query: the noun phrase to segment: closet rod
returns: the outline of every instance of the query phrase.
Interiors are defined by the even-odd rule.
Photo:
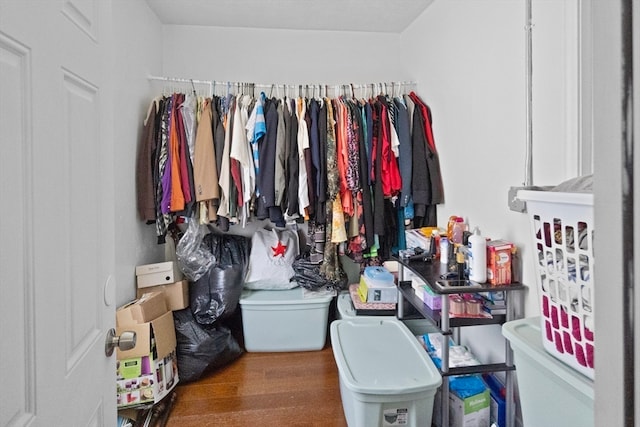
[[[334,85],[325,84],[269,84],[242,82],[188,79],[182,78],[158,76],[149,75],[148,80],[154,80],[183,83],[202,84],[208,84],[210,89],[210,94],[214,94],[215,86],[226,87],[239,87],[243,85],[250,85],[255,88],[273,89],[274,88],[288,88],[292,89],[307,90],[317,88],[330,88],[335,91],[340,90],[346,92],[355,89],[380,88],[381,92],[383,87],[385,91],[391,88],[416,85],[416,81],[393,81],[372,83],[348,84],[332,84]]]

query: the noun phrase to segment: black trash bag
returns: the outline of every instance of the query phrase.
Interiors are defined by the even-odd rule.
[[[190,285],[190,304],[191,310],[197,322],[204,325],[213,324],[216,320],[228,317],[235,311],[239,302],[247,267],[249,248],[249,240],[243,236],[210,234],[204,237],[203,242],[210,250],[216,261],[210,269],[200,278]]]
[[[339,291],[347,288],[347,284],[348,280],[346,275],[337,280],[329,280],[321,273],[320,268],[321,264],[310,261],[310,253],[304,253],[298,256],[297,256],[293,263],[293,269],[295,273],[293,279],[302,287],[312,291],[329,290],[335,290]]]
[[[197,380],[207,373],[227,365],[240,357],[243,351],[230,329],[220,324],[212,325],[202,325],[197,322],[190,310],[185,309],[173,312],[177,343],[176,350],[178,369],[180,381],[184,383]]]

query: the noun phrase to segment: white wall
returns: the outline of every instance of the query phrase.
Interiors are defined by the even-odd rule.
[[[144,1],[131,1],[119,0],[113,2],[116,67],[115,84],[115,137],[116,205],[114,206],[116,219],[116,267],[117,301],[119,306],[135,297],[135,265],[164,260],[164,246],[156,244],[154,225],[146,225],[138,218],[136,209],[135,168],[137,149],[142,127],[142,122],[152,96],[147,75],[160,72],[162,55],[162,35],[160,23]]]
[[[525,316],[535,316],[540,312],[533,268],[528,216],[510,210],[507,203],[510,186],[521,186],[525,179],[526,133],[525,36],[525,3],[506,0],[477,1],[463,0],[436,0],[402,35],[402,46],[413,59],[410,63],[410,78],[419,82],[418,92],[433,110],[433,126],[443,172],[446,202],[438,211],[439,223],[444,224],[449,215],[461,215],[467,218],[471,228],[478,226],[484,236],[506,239],[515,243],[520,250],[523,263],[523,282],[530,288],[525,294]],[[534,82],[533,86],[534,118],[534,185],[554,185],[576,175],[576,167],[571,167],[575,140],[571,131],[576,119],[569,116],[573,110],[570,86],[578,79],[573,64],[566,58],[575,55],[575,46],[566,41],[572,10],[565,2],[548,2],[534,2]],[[498,361],[503,357],[503,341],[498,328],[483,328],[464,331],[463,339],[470,337],[469,344],[480,358]]]
[[[403,57],[398,34],[289,30],[250,29],[167,25],[163,31],[163,72],[165,76],[210,80],[248,82],[271,84],[330,84],[365,83],[406,79],[407,58]]]

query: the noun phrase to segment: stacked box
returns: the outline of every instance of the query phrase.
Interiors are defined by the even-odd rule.
[[[116,313],[116,333],[119,337],[124,331],[132,331],[136,333],[136,344],[134,348],[124,351],[117,348],[117,408],[132,407],[157,403],[163,398],[175,387],[179,380],[176,352],[176,337],[172,311],[168,310],[164,296],[161,292],[152,292],[145,295],[141,298],[119,308]]]
[[[178,267],[177,263],[170,261],[164,262],[137,266],[135,270],[136,274],[136,279],[138,288],[169,284],[177,282],[182,279],[182,273]]]
[[[160,292],[164,295],[169,310],[174,311],[183,309],[189,306],[189,289],[187,280],[182,280],[174,283],[149,287],[137,288],[137,298],[141,298],[145,294],[152,292]]]

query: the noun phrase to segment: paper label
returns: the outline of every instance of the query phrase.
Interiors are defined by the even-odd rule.
[[[385,409],[383,413],[383,426],[395,426],[408,425],[409,423],[408,408],[395,408],[393,409]]]

